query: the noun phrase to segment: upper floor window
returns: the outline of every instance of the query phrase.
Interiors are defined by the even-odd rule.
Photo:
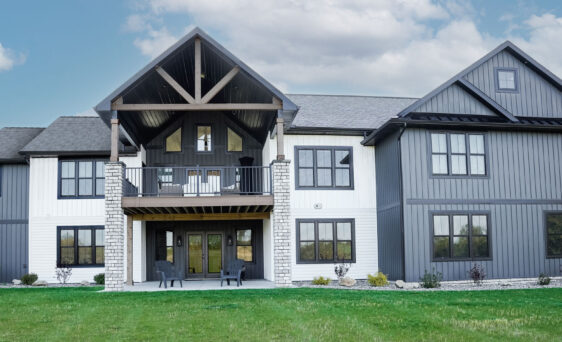
[[[166,138],[166,142],[165,147],[166,152],[181,152],[182,148],[182,131],[181,127],[180,127]]]
[[[297,189],[315,188],[326,189],[353,189],[353,170],[352,147],[328,147],[318,146],[316,147],[295,147],[296,163],[296,181]]]
[[[57,242],[58,246],[57,261],[57,266],[104,266],[105,231],[103,226],[85,227],[77,226],[75,227],[58,227]]]
[[[496,71],[496,89],[499,91],[517,91],[518,87],[517,70],[512,68],[497,68]]]
[[[310,220],[297,220],[297,261],[300,263],[330,263],[346,261],[351,262],[355,262],[354,247],[355,243],[354,234],[354,221],[349,219],[324,219]]]
[[[431,166],[433,175],[446,175],[461,176],[465,175],[478,176],[482,176],[486,175],[486,165],[485,138],[483,134],[475,133],[431,133]]]
[[[562,258],[562,213],[561,212],[557,213],[546,213],[546,257]]]
[[[433,251],[433,259],[438,261],[443,260],[468,259],[484,259],[490,257],[488,215],[484,214],[435,214],[432,221]]]
[[[211,126],[197,126],[197,142],[196,140],[197,147],[197,151],[200,152],[208,152],[212,151],[212,141]]]
[[[243,149],[243,141],[242,137],[229,127],[227,127],[227,151],[230,152],[241,152]]]
[[[101,160],[61,160],[59,163],[59,198],[100,198],[104,196],[105,188],[105,161]]]

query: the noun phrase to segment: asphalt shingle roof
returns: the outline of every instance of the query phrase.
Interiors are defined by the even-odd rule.
[[[34,138],[43,131],[43,128],[17,127],[7,127],[0,129],[0,162],[21,161],[25,160],[24,156],[20,155],[18,152]]]
[[[290,94],[286,96],[300,108],[291,126],[300,127],[327,128],[374,129],[378,129],[381,125],[417,100],[416,98],[387,97],[365,96],[337,95],[318,95]]]
[[[23,153],[28,153],[32,154],[43,153],[63,153],[67,152],[71,153],[75,152],[79,153],[98,152],[109,152],[111,148],[110,130],[99,117],[85,116],[60,116],[20,151]]]

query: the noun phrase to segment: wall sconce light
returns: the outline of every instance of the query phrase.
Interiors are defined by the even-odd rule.
[[[233,244],[233,240],[232,236],[228,236],[227,238],[227,242],[228,246],[232,246]]]
[[[182,236],[177,236],[176,243],[177,247],[181,247],[183,243],[182,238]]]

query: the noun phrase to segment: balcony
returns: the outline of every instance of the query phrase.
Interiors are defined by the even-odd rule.
[[[270,166],[234,166],[202,167],[139,167],[125,168],[124,177],[122,206],[127,215],[144,215],[145,220],[149,215],[169,215],[166,219],[174,217],[183,218],[192,217],[186,215],[194,215],[203,219],[211,217],[215,214],[230,214],[231,219],[253,216],[257,218],[265,218],[264,212],[268,215],[273,206],[272,185],[272,175]]]

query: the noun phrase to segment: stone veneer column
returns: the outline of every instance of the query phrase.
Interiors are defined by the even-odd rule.
[[[272,178],[274,202],[273,215],[274,213],[273,224],[274,266],[274,276],[276,286],[289,286],[292,284],[291,265],[291,233],[290,210],[290,175],[289,171],[290,161],[286,160],[277,160],[272,163]]]
[[[108,162],[105,166],[105,291],[122,291],[124,286],[124,214],[121,206],[121,202],[123,191],[123,182],[124,164],[120,162]]]

